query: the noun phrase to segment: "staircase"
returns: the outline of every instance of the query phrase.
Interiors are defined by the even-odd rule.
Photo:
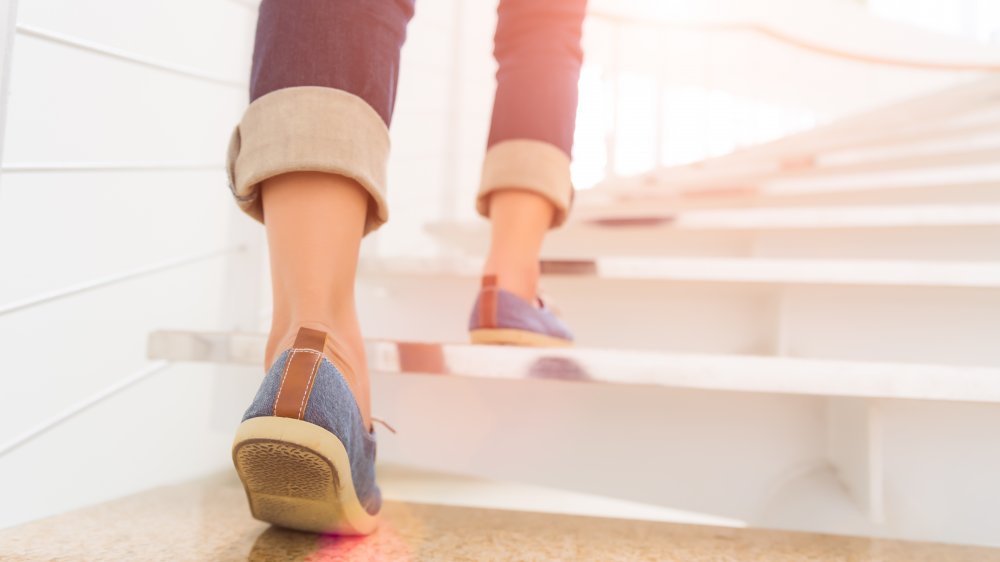
[[[434,257],[387,256],[365,246],[357,293],[373,386],[374,412],[399,430],[379,435],[379,479],[388,500],[381,532],[367,541],[313,536],[272,528],[251,519],[227,458],[230,435],[260,380],[267,301],[261,229],[232,207],[218,153],[243,107],[256,0],[113,3],[74,13],[47,1],[1,1],[0,38],[0,128],[4,261],[15,275],[2,276],[2,340],[9,346],[11,395],[46,399],[7,401],[0,454],[0,559],[272,560],[276,559],[843,560],[1000,560],[1000,447],[993,446],[1000,431],[1000,80],[991,50],[877,23],[858,4],[832,3],[845,34],[824,50],[826,21],[791,1],[780,11],[796,34],[758,23],[664,22],[623,17],[620,2],[594,2],[587,58],[612,73],[634,72],[657,82],[730,90],[752,98],[764,87],[779,106],[808,100],[836,115],[911,91],[943,90],[859,113],[806,132],[689,165],[660,168],[579,191],[570,221],[546,239],[541,287],[578,337],[573,349],[537,349],[468,345],[465,328],[488,238],[485,221],[426,224],[438,248]],[[473,165],[466,155],[485,133],[460,121],[488,109],[492,70],[486,67],[491,9],[455,1],[422,5],[410,27],[399,117],[393,127],[395,171],[423,196],[452,202]],[[767,54],[772,74],[756,77],[737,67]],[[449,124],[437,140],[425,138],[444,116]],[[857,86],[836,93],[823,86],[833,79]],[[615,132],[608,140],[609,171],[614,172]],[[139,95],[108,96],[108,84]],[[97,341],[117,341],[112,356]],[[783,87],[792,74],[803,90]]]
[[[375,385],[375,409],[403,430],[383,443],[382,458],[413,466],[570,489],[731,519],[754,527],[999,546],[1000,449],[989,445],[1000,430],[1000,180],[995,174],[1000,147],[1000,80],[991,78],[875,111],[799,135],[699,164],[615,180],[580,194],[572,221],[551,235],[543,251],[543,287],[579,338],[576,348],[554,350],[467,345],[463,326],[475,293],[488,232],[485,222],[430,224],[444,257],[364,259],[359,275],[360,308]],[[150,358],[260,365],[262,334],[159,331],[149,338]]]

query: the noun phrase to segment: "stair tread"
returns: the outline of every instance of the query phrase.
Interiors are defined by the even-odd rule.
[[[933,261],[728,258],[612,257],[602,257],[594,260],[573,260],[565,262],[549,259],[542,259],[542,274],[582,276],[602,279],[723,282],[732,283],[753,283],[908,286],[966,288],[1000,288],[1000,262],[951,262]],[[425,258],[393,257],[362,260],[358,273],[368,276],[393,275],[477,277],[481,275],[482,260],[478,258]]]
[[[378,532],[364,539],[339,539],[283,530],[250,518],[241,484],[228,474],[142,492],[135,495],[0,531],[0,558],[22,560],[76,559],[129,560],[289,560],[322,559],[449,560],[458,558],[604,561],[613,559],[678,561],[737,560],[850,560],[890,562],[943,560],[988,562],[1000,560],[1000,549],[755,529],[719,527],[572,515],[385,501]]]
[[[556,234],[565,235],[564,231],[593,227],[601,222],[619,222],[634,228],[630,221],[641,227],[685,230],[796,229],[860,228],[873,227],[887,228],[945,226],[1000,226],[1000,205],[899,205],[800,207],[761,207],[718,209],[697,209],[678,211],[667,203],[620,208],[604,206],[590,208],[582,206],[574,210],[574,217]],[[436,222],[427,226],[428,231],[447,242],[455,235],[487,235],[490,227],[484,220],[459,222]]]
[[[640,177],[611,179],[580,198],[581,207],[599,201],[612,202],[638,199],[653,200],[703,200],[713,198],[755,200],[805,194],[840,193],[881,190],[904,192],[908,190],[934,188],[946,190],[969,185],[1000,185],[1000,166],[994,161],[988,160],[972,164],[936,166],[920,168],[826,170],[807,175],[749,174],[724,169],[701,172],[690,172],[681,177],[663,177],[652,172]]]
[[[862,143],[856,146],[844,147],[822,153],[815,159],[818,166],[837,166],[884,160],[926,156],[932,157],[943,154],[953,154],[965,151],[976,151],[984,149],[1000,150],[1000,121],[984,122],[977,127],[967,127],[963,129],[942,131],[938,137],[923,138],[918,134],[908,139],[904,133],[898,138],[882,142]]]
[[[994,367],[737,355],[694,354],[584,347],[560,348],[536,348],[408,341],[366,340],[366,352],[370,372],[380,374],[429,374],[462,377],[516,380],[533,379],[641,385],[721,391],[1000,403],[1000,368]],[[205,361],[258,365],[262,363],[264,334],[158,331],[150,335],[149,358],[183,361]]]

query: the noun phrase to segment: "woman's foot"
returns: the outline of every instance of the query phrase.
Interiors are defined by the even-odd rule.
[[[326,331],[302,327],[297,330],[293,342],[282,351],[269,370],[237,431],[232,450],[234,464],[243,483],[254,517],[278,525],[304,531],[345,534],[366,534],[374,531],[381,504],[381,493],[375,481],[376,440],[374,432],[366,428],[352,390],[339,368],[325,356],[330,336]]]
[[[563,347],[572,345],[573,335],[569,330],[537,296],[531,300],[527,300],[518,295],[499,286],[495,275],[483,275],[480,292],[473,305],[468,326],[472,343],[483,344],[504,344],[543,347]]]
[[[570,346],[574,336],[537,295],[540,270],[539,258],[543,240],[552,224],[555,208],[551,201],[533,191],[512,188],[499,190],[491,194],[489,202],[489,215],[491,223],[491,242],[482,277],[482,286],[469,317],[470,338],[474,343],[543,346]]]

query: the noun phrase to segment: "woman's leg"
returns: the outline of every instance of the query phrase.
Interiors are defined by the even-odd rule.
[[[497,89],[482,181],[476,202],[479,213],[491,220],[492,236],[483,274],[496,274],[498,286],[534,303],[539,275],[538,260],[543,239],[548,230],[563,224],[572,205],[573,189],[568,176],[577,104],[577,86],[582,58],[580,42],[586,0],[500,0],[494,54],[498,62]]]
[[[338,367],[350,386],[366,424],[370,419],[370,396],[365,353],[354,304],[354,281],[367,207],[367,195],[363,188],[354,181],[343,176],[318,172],[292,172],[265,180],[262,190],[273,290],[273,308],[272,325],[265,352],[265,370],[272,364],[278,353],[292,346],[299,327],[305,326],[328,332],[326,356]]]
[[[251,103],[233,136],[229,158],[230,186],[243,209],[266,226],[273,287],[273,320],[264,360],[267,370],[280,352],[292,345],[298,328],[304,326],[328,332],[326,355],[346,378],[367,424],[370,428],[368,372],[354,302],[354,281],[361,238],[386,222],[385,183],[388,135],[398,76],[399,54],[413,10],[413,0],[263,0],[260,7],[251,81]]]

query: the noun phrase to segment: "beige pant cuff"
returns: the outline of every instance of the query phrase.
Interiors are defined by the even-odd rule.
[[[476,199],[476,212],[485,217],[489,218],[489,197],[495,190],[514,188],[533,191],[547,198],[556,208],[550,229],[564,224],[571,207],[574,192],[570,177],[570,159],[562,150],[551,144],[541,141],[525,139],[514,139],[500,142],[490,147],[485,156],[480,187]]]
[[[390,144],[388,130],[381,118],[363,99],[344,91],[326,87],[304,86],[276,90],[256,99],[246,110],[241,121],[232,133],[227,158],[227,171],[232,192],[241,209],[260,222],[265,222],[260,194],[260,185],[264,180],[287,172],[306,171],[326,172],[355,179],[370,195],[364,234],[374,231],[388,220],[388,208],[386,203],[387,165]]]

